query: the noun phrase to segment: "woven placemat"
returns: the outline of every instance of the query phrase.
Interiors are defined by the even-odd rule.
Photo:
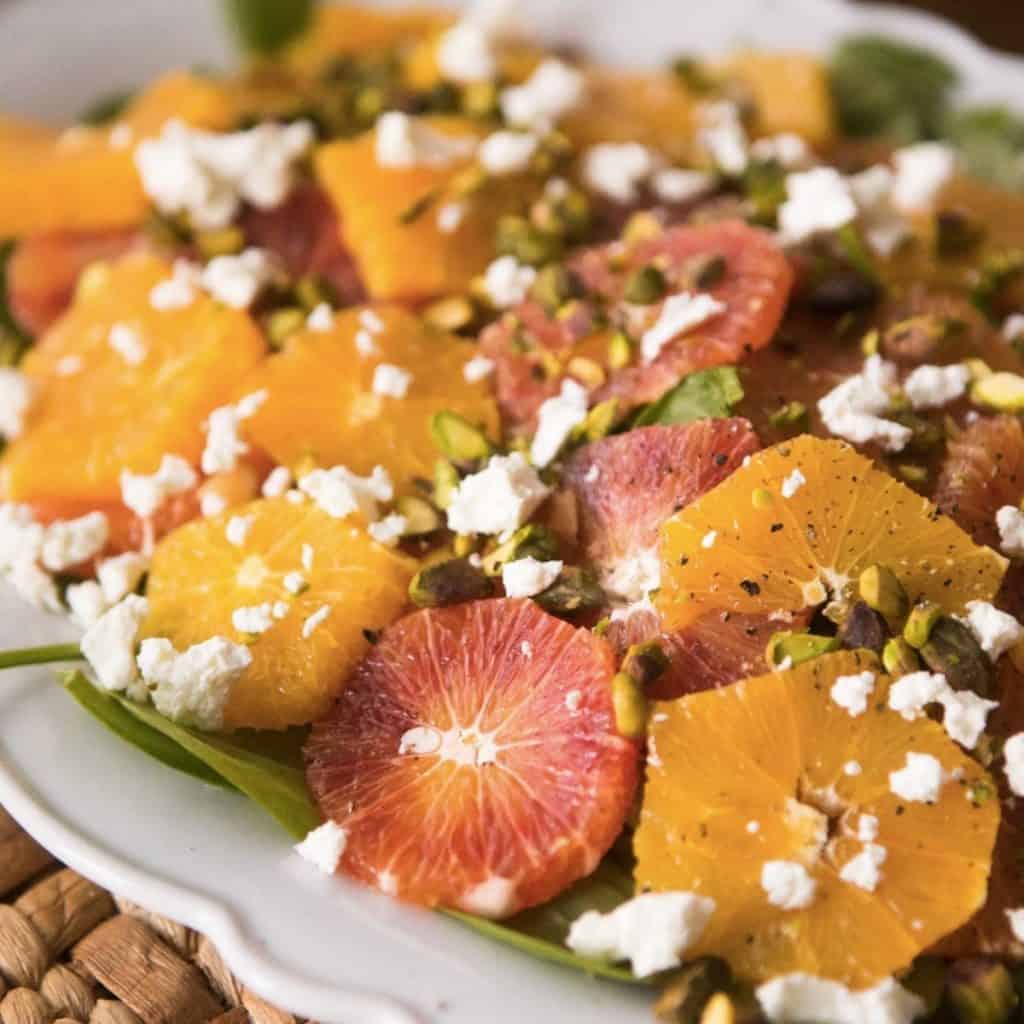
[[[232,976],[211,942],[196,932],[113,895],[62,865],[36,843],[0,807],[0,1024],[259,1024],[302,1024],[301,1020],[266,1003]]]

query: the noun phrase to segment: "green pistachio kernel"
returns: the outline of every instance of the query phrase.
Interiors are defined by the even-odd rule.
[[[446,410],[434,414],[430,422],[430,431],[436,445],[447,458],[455,462],[464,463],[488,458],[493,451],[493,447],[484,432],[456,413]]]
[[[296,307],[286,307],[274,311],[268,315],[265,321],[266,330],[271,346],[275,349],[280,349],[289,337],[302,329],[306,322],[306,314],[303,309]]]
[[[766,648],[766,660],[771,668],[791,668],[838,649],[840,640],[836,637],[828,637],[790,631],[781,631],[773,634]]]
[[[883,615],[890,624],[901,623],[909,612],[909,599],[905,589],[895,574],[884,566],[876,564],[868,567],[861,574],[858,582],[860,597],[868,606]]]
[[[515,532],[511,538],[493,549],[482,559],[482,569],[489,576],[499,576],[505,563],[532,556],[539,561],[548,561],[556,559],[558,554],[558,543],[552,532],[542,525],[534,524],[527,524]]]
[[[901,676],[920,670],[920,661],[914,648],[903,637],[896,637],[886,641],[882,651],[882,662],[887,673],[893,676]]]
[[[627,280],[624,293],[625,301],[637,305],[651,305],[661,300],[667,292],[667,282],[662,271],[653,265],[649,264],[635,270]]]
[[[645,734],[647,721],[647,701],[642,686],[628,674],[620,672],[612,680],[612,696],[616,725],[621,735],[630,739],[639,739]]]
[[[477,314],[476,306],[471,298],[467,296],[451,296],[439,300],[428,306],[423,312],[423,318],[426,323],[435,328],[455,333],[465,330],[474,324]]]
[[[971,631],[962,623],[954,618],[943,616],[935,623],[928,640],[920,649],[921,658],[933,672],[944,674],[954,690],[970,690],[986,698],[995,688],[995,668],[990,658],[984,652]]]
[[[577,275],[564,265],[555,263],[544,267],[539,271],[531,288],[531,296],[551,313],[555,312],[571,299],[581,297],[583,293],[582,283]]]
[[[621,331],[616,331],[609,340],[608,347],[608,363],[611,369],[620,369],[629,365],[633,357],[633,345],[628,335]]]
[[[432,533],[439,529],[444,525],[442,517],[436,507],[425,499],[414,495],[406,495],[398,498],[395,503],[395,511],[405,519],[406,523],[403,536],[420,536]]]
[[[1004,412],[1019,412],[1024,410],[1024,376],[1008,372],[995,372],[975,382],[971,390],[971,397],[976,402]]]
[[[239,254],[245,246],[245,236],[240,228],[233,226],[223,228],[209,230],[196,233],[194,241],[203,259],[210,260],[219,256]]]
[[[806,405],[802,402],[795,400],[786,403],[771,414],[769,418],[772,425],[779,429],[785,429],[799,432],[806,430],[808,422],[808,411]]]
[[[454,492],[459,488],[460,478],[458,471],[452,463],[444,459],[440,459],[435,462],[433,478],[433,502],[440,509],[444,510],[450,506]]]
[[[621,671],[633,679],[645,689],[664,674],[669,664],[669,659],[660,645],[653,640],[644,643],[632,645],[627,651],[621,665]]]
[[[443,607],[492,596],[494,589],[493,583],[480,569],[475,567],[465,558],[455,558],[425,567],[416,574],[409,586],[409,597],[418,607],[427,608]]]

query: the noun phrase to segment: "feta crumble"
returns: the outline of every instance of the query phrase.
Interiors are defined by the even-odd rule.
[[[150,306],[159,311],[171,311],[189,307],[195,302],[201,283],[201,267],[187,260],[177,258],[173,264],[171,277],[155,284],[149,295]]]
[[[603,574],[602,585],[606,592],[618,600],[630,603],[642,601],[660,587],[661,564],[657,546],[639,551],[621,559],[608,571]]]
[[[484,170],[495,176],[503,176],[526,171],[541,142],[537,136],[529,133],[506,131],[502,130],[492,133],[480,145],[477,155],[479,161]]]
[[[811,905],[815,896],[817,884],[803,865],[793,861],[781,860],[774,860],[763,863],[761,874],[761,886],[771,904],[785,910],[803,909]]]
[[[700,326],[725,312],[728,306],[708,294],[684,292],[667,297],[654,324],[645,331],[641,340],[641,350],[644,361],[650,363],[657,359],[663,349],[668,343]]]
[[[321,301],[308,315],[306,321],[306,326],[308,330],[316,332],[328,332],[332,330],[334,325],[334,312],[330,304]]]
[[[716,530],[710,530],[702,537],[701,544],[702,548],[709,550],[713,547],[717,539],[718,534]]]
[[[230,544],[237,547],[241,547],[245,544],[254,521],[254,516],[241,516],[237,515],[232,517],[228,522],[225,531],[226,538]]]
[[[866,358],[861,374],[853,374],[818,401],[818,409],[829,433],[857,444],[876,442],[887,451],[894,452],[902,450],[912,438],[912,429],[882,416],[891,406],[896,386],[896,367],[876,354]]]
[[[918,671],[903,676],[891,684],[888,699],[888,706],[899,714],[907,721],[913,721],[923,716],[928,705],[936,703],[952,692],[945,675],[926,671]]]
[[[798,243],[821,233],[835,231],[856,219],[858,211],[849,183],[838,171],[830,167],[820,167],[807,171],[790,173],[786,178],[786,199],[779,208],[778,219],[780,235],[786,244]]]
[[[198,481],[196,472],[187,461],[177,455],[165,454],[156,472],[149,475],[137,474],[127,470],[122,471],[120,479],[122,502],[142,519],[149,519],[168,498],[192,489]]]
[[[92,668],[99,686],[110,692],[126,692],[134,699],[144,699],[145,689],[138,685],[139,675],[135,657],[136,642],[139,628],[149,609],[148,600],[136,595],[129,595],[102,615],[85,633],[81,641],[81,652]]]
[[[949,146],[935,142],[924,142],[897,150],[893,158],[896,174],[893,195],[894,200],[900,208],[909,211],[918,211],[929,208],[939,192],[951,179],[956,169],[957,158],[954,150]]]
[[[63,609],[58,590],[52,577],[30,558],[17,559],[7,572],[6,579],[23,601],[41,610],[60,613]]]
[[[789,170],[802,168],[812,162],[813,157],[805,140],[800,136],[791,132],[784,132],[755,140],[750,147],[750,155],[758,161],[775,162],[783,168]]]
[[[234,629],[241,633],[253,636],[259,635],[269,630],[274,623],[273,607],[272,603],[266,602],[259,605],[239,607],[232,611],[232,625]]]
[[[801,470],[797,467],[784,479],[781,488],[781,493],[783,498],[788,499],[793,497],[801,487],[805,485],[807,481]]]
[[[398,514],[391,514],[377,522],[370,524],[368,531],[371,537],[379,543],[389,547],[394,547],[404,535],[408,525],[406,517]]]
[[[458,906],[465,911],[487,918],[495,919],[507,916],[516,907],[516,883],[509,879],[498,875],[493,875],[469,888],[458,898]]]
[[[552,462],[569,438],[575,428],[587,419],[588,401],[586,390],[574,380],[567,379],[562,382],[560,393],[544,401],[539,409],[537,430],[532,441],[530,454],[531,460],[537,467],[544,468]]]
[[[323,605],[304,620],[301,631],[302,639],[309,639],[317,628],[324,623],[329,616],[331,608],[327,605]]]
[[[99,553],[105,547],[109,534],[108,518],[101,512],[95,511],[73,520],[55,522],[46,528],[40,558],[43,566],[50,571],[59,572],[89,560]]]
[[[846,862],[840,871],[839,876],[841,880],[869,892],[875,891],[882,877],[881,867],[887,858],[887,851],[885,847],[872,842],[866,842],[860,852]]]
[[[277,466],[272,470],[263,483],[261,490],[262,496],[266,498],[275,498],[283,496],[291,486],[293,478],[290,469],[285,466]]]
[[[924,365],[916,367],[903,382],[902,389],[915,410],[938,408],[958,399],[964,394],[971,379],[970,370],[961,363],[948,366],[936,366]]]
[[[299,480],[300,490],[313,499],[317,506],[333,518],[343,519],[357,512],[370,522],[375,522],[379,517],[378,503],[392,500],[394,491],[390,476],[382,466],[376,466],[368,477],[360,477],[344,466],[336,466],[330,469],[316,469]]]
[[[1006,556],[1024,559],[1024,511],[1017,507],[1008,505],[999,509],[996,515],[996,522],[999,533],[1001,550]]]
[[[503,116],[510,124],[546,130],[577,106],[583,96],[585,85],[582,73],[557,59],[548,58],[539,65],[528,80],[520,85],[505,88],[500,95],[500,105]]]
[[[334,874],[346,847],[348,836],[346,830],[329,820],[307,834],[303,841],[296,845],[295,849],[298,854],[326,874]]]
[[[252,654],[246,646],[216,636],[179,654],[166,638],[145,639],[142,643],[138,657],[138,665],[156,708],[160,713],[179,723],[206,731],[216,731],[222,728],[224,711],[236,682],[252,662]]]
[[[699,198],[714,190],[717,184],[717,177],[706,172],[689,169],[667,167],[656,171],[651,178],[651,186],[656,196],[661,202],[675,204],[690,202]]]
[[[436,220],[438,228],[443,234],[453,234],[459,229],[469,211],[469,205],[462,201],[450,201],[444,203],[439,207]]]
[[[237,255],[223,255],[215,257],[202,270],[200,280],[202,287],[215,299],[234,309],[248,309],[260,293],[280,278],[281,272],[276,260],[267,250],[249,247]]]
[[[438,42],[436,56],[438,67],[446,79],[463,84],[492,80],[498,72],[498,66],[491,39],[483,27],[465,17],[443,33]]]
[[[34,396],[34,386],[28,377],[16,369],[0,366],[0,437],[10,441],[20,436],[24,428],[25,420]]]
[[[64,595],[73,621],[85,631],[92,627],[110,607],[103,594],[101,587],[97,582],[91,580],[69,585]]]
[[[308,583],[303,575],[296,571],[288,572],[283,578],[282,583],[286,591],[293,595],[298,595],[308,588]]]
[[[583,179],[591,190],[622,204],[634,203],[639,197],[639,189],[653,174],[657,165],[655,154],[647,147],[636,142],[616,143],[609,142],[591,146],[583,157]]]
[[[1011,931],[1015,939],[1019,942],[1024,943],[1024,907],[1013,909],[1006,909],[1005,911]]]
[[[889,774],[890,790],[896,795],[910,802],[934,803],[938,800],[945,777],[941,764],[933,755],[909,752],[906,756],[905,767]]]
[[[1011,342],[1024,337],[1024,314],[1018,313],[1014,313],[1007,317],[1004,321],[1001,328],[1001,334],[1006,341]]]
[[[1004,769],[1010,789],[1015,795],[1024,797],[1024,732],[1019,732],[1007,739],[1003,747]]]
[[[493,360],[485,356],[477,355],[467,361],[463,368],[463,376],[466,381],[472,383],[478,382],[488,377],[494,372],[495,364]]]
[[[985,729],[988,715],[999,706],[997,701],[985,699],[970,691],[951,691],[939,699],[944,707],[943,726],[949,737],[968,750],[973,750]]]
[[[200,495],[200,513],[205,518],[210,518],[218,516],[228,509],[228,501],[219,493],[212,490],[204,490]]]
[[[136,590],[143,576],[148,570],[149,560],[141,554],[134,552],[128,552],[102,561],[97,566],[97,580],[105,600],[109,604],[113,605]]]
[[[859,212],[860,222],[865,239],[874,251],[884,257],[890,257],[912,232],[910,224],[894,203],[893,196],[895,177],[891,169],[883,165],[875,165],[847,178],[847,182]]]
[[[108,336],[109,346],[129,365],[134,367],[140,365],[146,360],[147,350],[138,331],[126,324],[118,323],[111,326]]]
[[[255,414],[267,398],[267,391],[262,389],[246,396],[234,404],[216,408],[210,413],[206,425],[207,438],[201,461],[202,471],[209,475],[233,470],[237,467],[238,459],[249,452],[249,445],[240,438],[240,425]]]
[[[985,653],[994,663],[1008,650],[1024,640],[1024,627],[1012,616],[987,602],[977,600],[966,603],[967,618],[963,620]]]
[[[499,534],[515,530],[527,520],[549,494],[549,490],[541,481],[536,471],[518,451],[505,456],[492,456],[485,469],[462,480],[452,497],[447,513],[447,526],[458,534]]]
[[[484,288],[491,304],[497,309],[508,309],[524,301],[536,278],[536,269],[519,263],[514,256],[508,255],[494,260],[487,268],[484,275]]]
[[[749,161],[748,142],[738,106],[729,100],[703,104],[700,110],[700,125],[697,136],[698,141],[707,153],[715,166],[722,172],[731,176],[741,175],[746,169]]]
[[[563,562],[558,560],[540,561],[532,557],[525,557],[504,564],[502,568],[502,581],[508,598],[529,598],[547,589],[556,581],[563,568]]]
[[[568,946],[579,955],[611,960],[629,960],[635,976],[644,977],[678,966],[687,950],[699,939],[716,908],[715,900],[687,892],[648,892],[634,897],[607,914],[594,910],[587,911],[573,922],[566,941]]]
[[[399,399],[406,397],[410,385],[413,379],[413,375],[402,368],[392,364],[382,363],[375,368],[372,381],[372,392],[378,396]]]
[[[870,989],[853,991],[837,982],[801,973],[792,973],[776,977],[756,988],[755,993],[763,1011],[771,1021],[798,1024],[827,1021],[831,1024],[909,1024],[925,1012],[925,1004],[919,997],[901,986],[893,978],[887,978]]]
[[[452,137],[441,133],[422,120],[399,111],[390,111],[381,115],[376,124],[375,154],[378,165],[386,168],[407,169],[419,166],[442,167],[470,156],[477,145],[473,139]]]
[[[853,760],[849,760],[843,764],[843,771],[846,776],[854,777],[862,774],[863,768],[859,761]]]

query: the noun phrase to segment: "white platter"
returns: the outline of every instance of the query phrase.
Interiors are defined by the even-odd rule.
[[[374,893],[319,875],[292,854],[288,841],[268,818],[242,800],[165,769],[106,733],[63,694],[47,668],[0,674],[0,801],[36,838],[66,862],[97,882],[209,934],[236,973],[258,993],[295,1012],[333,1024],[521,1024],[607,1024],[649,1020],[649,996],[643,991],[587,979],[496,945],[437,915],[411,910]],[[618,62],[650,63],[684,50],[714,52],[739,44],[824,50],[845,33],[872,29],[903,36],[942,52],[962,69],[969,98],[1010,101],[1024,94],[1024,64],[984,49],[950,25],[897,8],[848,5],[841,0],[632,0],[529,0],[519,5],[537,27]],[[98,94],[145,80],[161,69],[179,64],[224,63],[228,58],[214,0],[0,0],[0,109],[53,118],[68,117]],[[0,648],[71,639],[70,628],[58,620],[26,609],[6,590],[0,594]]]

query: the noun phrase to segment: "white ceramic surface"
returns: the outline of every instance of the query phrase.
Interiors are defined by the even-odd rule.
[[[106,733],[64,695],[46,668],[0,674],[0,801],[38,840],[82,873],[158,912],[177,918],[211,935],[233,970],[258,993],[298,1013],[335,1024],[521,1024],[601,1024],[649,1020],[648,994],[532,961],[441,917],[400,906],[384,897],[319,875],[291,853],[289,844],[271,821],[244,801],[163,768]],[[632,0],[527,0],[519,6],[546,33],[579,41],[603,57],[633,64],[660,60],[682,50],[715,52],[740,43],[824,49],[845,33],[870,28],[901,35],[943,52],[963,70],[968,97],[1007,100],[1024,96],[1024,65],[985,50],[948,24],[895,8],[848,6],[840,0]],[[0,0],[0,109],[56,118],[69,115],[111,87],[132,85],[174,64],[223,63],[227,55],[214,0]],[[0,590],[0,648],[71,638],[67,624],[23,608],[9,592]]]

